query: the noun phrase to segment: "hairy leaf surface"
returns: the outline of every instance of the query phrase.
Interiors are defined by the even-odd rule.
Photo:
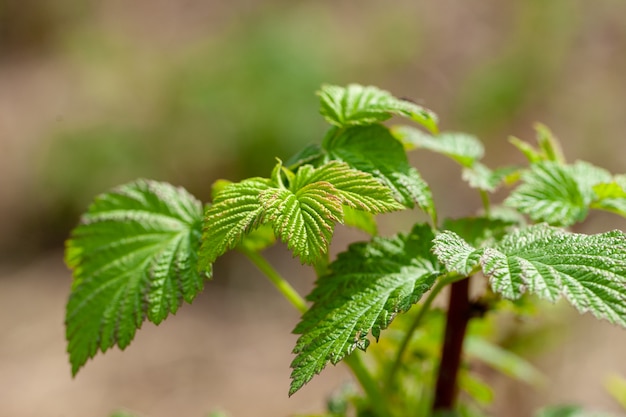
[[[340,127],[374,124],[389,119],[394,114],[410,118],[432,132],[437,132],[437,117],[433,112],[410,101],[395,98],[389,92],[373,87],[365,87],[354,83],[345,87],[330,85],[324,85],[318,93],[321,105],[320,112],[330,124]]]
[[[331,158],[337,160],[345,162],[353,168],[369,173],[382,180],[392,191],[396,199],[407,207],[413,207],[415,202],[434,219],[435,214],[432,194],[428,186],[417,171],[410,166],[405,152],[401,144],[390,134],[389,130],[380,125],[372,125],[372,126],[348,128],[337,132],[337,134],[328,138],[323,145]]]
[[[343,203],[353,208],[374,214],[403,209],[403,206],[394,199],[390,189],[369,173],[353,169],[348,164],[336,161],[332,161],[318,168],[314,168],[310,165],[306,165],[298,171],[289,189],[297,190],[309,184],[322,181],[332,184]]]
[[[522,174],[522,184],[513,191],[509,197],[505,200],[505,204],[515,208],[521,212],[527,214],[535,221],[541,221],[554,225],[567,226],[583,220],[588,212],[589,196],[581,190],[576,176],[571,168],[554,162],[547,161],[537,163],[531,166],[530,170]]]
[[[516,299],[526,292],[537,295],[541,298],[554,302],[563,296],[580,312],[590,312],[597,317],[626,327],[626,234],[616,231],[593,235],[569,233],[563,230],[545,225],[535,225],[509,234],[494,248],[486,248],[480,260],[484,274],[489,277],[493,290],[510,299]]]
[[[327,252],[334,231],[335,223],[343,221],[342,203],[340,198],[336,196],[334,187],[329,182],[318,182],[306,185],[294,192],[287,189],[274,188],[261,192],[260,201],[268,219],[272,224],[276,236],[288,245],[289,249],[305,263],[313,263],[323,254]]]
[[[444,265],[449,272],[456,272],[465,276],[469,276],[472,272],[479,264],[479,260],[483,251],[475,248],[469,244],[457,234],[451,231],[446,230],[438,234],[434,240],[434,247],[433,251],[439,261]]]
[[[200,267],[205,268],[210,265],[220,256],[240,243],[245,235],[264,223],[264,210],[259,200],[260,193],[272,188],[272,181],[262,178],[251,178],[238,183],[229,183],[216,193],[213,203],[206,212],[203,230],[202,243],[200,251]]]
[[[301,335],[294,349],[297,356],[292,363],[292,382],[290,394],[294,393],[325,367],[328,362],[335,364],[357,348],[365,350],[369,343],[367,336],[370,332],[376,339],[391,322],[396,314],[406,311],[428,291],[441,271],[435,258],[431,253],[433,233],[429,226],[421,225],[415,227],[410,234],[386,238],[375,238],[369,243],[354,243],[329,266],[330,274],[319,279],[315,289],[308,297],[314,304],[303,316],[293,332]]]
[[[202,213],[202,205],[183,189],[159,182],[141,180],[120,187],[98,197],[73,231],[66,249],[66,262],[73,271],[74,279],[66,313],[66,334],[73,374],[99,350],[103,352],[116,344],[123,349],[130,343],[139,327],[146,318],[158,324],[170,313],[175,313],[183,300],[190,302],[202,290],[204,278],[210,273],[210,264],[198,272],[197,252],[200,244]]]

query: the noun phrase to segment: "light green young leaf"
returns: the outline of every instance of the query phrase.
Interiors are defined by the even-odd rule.
[[[612,181],[600,183],[593,185],[593,191],[595,194],[595,198],[591,205],[591,208],[609,211],[622,216],[626,217],[626,182],[623,176],[615,176]]]
[[[267,218],[271,223],[277,237],[287,244],[289,249],[305,263],[313,264],[321,255],[326,254],[334,231],[335,223],[343,221],[342,201],[336,194],[336,190],[329,182],[316,182],[306,185],[294,192],[283,188],[272,188],[264,191],[260,194],[259,199]]]
[[[544,161],[550,161],[565,165],[565,159],[561,149],[560,143],[547,126],[538,123],[534,125],[537,135],[538,150],[528,143],[515,137],[510,137],[509,141],[523,153],[531,164],[532,164]]]
[[[522,174],[522,184],[515,189],[505,201],[505,205],[516,208],[521,212],[527,214],[535,221],[541,221],[554,225],[567,226],[583,220],[588,213],[589,197],[580,188],[576,175],[570,166],[564,166],[554,162],[538,162],[531,166],[530,170]]]
[[[545,376],[534,367],[533,365],[523,358],[495,344],[489,342],[483,338],[474,336],[469,336],[464,343],[464,349],[468,356],[478,359],[503,374],[533,386],[539,387],[546,382]]]
[[[369,344],[368,333],[378,338],[382,330],[388,327],[396,314],[406,311],[421,298],[424,293],[429,290],[438,275],[442,272],[431,252],[433,231],[427,225],[417,225],[409,235],[400,235],[390,238],[375,238],[369,243],[354,243],[329,266],[330,274],[320,278],[314,290],[308,298],[315,303],[304,316],[293,332],[301,335],[294,349],[297,356],[292,363],[292,381],[290,395],[294,393],[325,367],[328,362],[336,364],[356,348],[365,350]]]
[[[623,410],[626,410],[626,379],[618,374],[613,373],[606,377],[604,381],[604,386],[613,399],[618,402]]]
[[[553,161],[561,163],[565,163],[565,159],[559,141],[548,127],[540,123],[536,123],[534,127],[537,133],[537,141],[542,152],[546,160]]]
[[[204,268],[212,263],[220,256],[240,243],[245,236],[265,222],[264,209],[259,200],[260,193],[273,187],[271,180],[261,178],[251,178],[238,183],[229,183],[216,193],[213,203],[206,211],[203,230],[202,243],[199,255],[200,268]]]
[[[433,136],[425,133],[417,129],[407,126],[399,126],[392,129],[393,135],[404,144],[405,149],[421,148],[445,155],[454,160],[462,166],[466,167],[470,167],[484,156],[484,149],[483,145],[475,136],[463,133],[458,133],[446,132]]]
[[[526,292],[553,302],[563,296],[581,313],[589,312],[598,317],[626,327],[626,235],[619,231],[593,235],[576,234],[542,224],[519,230],[508,235],[494,248],[486,248],[480,260],[484,274],[489,278],[493,290],[509,299],[516,299]]]
[[[377,125],[362,127],[355,127],[337,131],[326,139],[323,146],[331,159],[345,162],[353,168],[369,173],[382,180],[384,184],[391,189],[396,200],[408,207],[413,207],[415,201],[432,219],[436,218],[432,194],[428,186],[416,170],[410,166],[405,152],[402,146],[390,133],[384,126]]]
[[[468,394],[476,402],[484,406],[490,405],[493,402],[494,396],[493,388],[491,386],[474,375],[466,369],[460,369],[459,371],[458,380],[459,388]]]
[[[209,263],[199,270],[197,256],[201,236],[202,204],[183,189],[159,182],[141,180],[121,186],[98,197],[73,231],[66,248],[66,263],[73,270],[74,280],[66,311],[66,334],[73,375],[99,350],[104,352],[116,344],[123,349],[133,340],[136,331],[146,318],[158,324],[170,313],[175,313],[183,301],[191,302],[202,289],[204,280],[211,272]]]
[[[321,103],[320,112],[330,124],[340,127],[374,124],[389,119],[394,114],[407,117],[418,123],[433,133],[437,133],[437,117],[433,112],[410,101],[395,98],[389,92],[373,87],[365,87],[354,83],[345,87],[324,84],[318,94]]]
[[[378,229],[376,221],[373,215],[370,213],[354,209],[348,206],[344,206],[343,210],[344,212],[344,224],[347,226],[354,227],[363,231],[367,233],[372,236],[376,236],[378,233]]]
[[[332,161],[318,168],[314,168],[310,165],[303,166],[298,172],[290,186],[293,191],[312,183],[324,181],[332,184],[336,191],[336,195],[341,199],[343,203],[355,209],[375,214],[399,210],[405,208],[394,199],[391,190],[369,173],[350,168],[348,164],[336,161]]]

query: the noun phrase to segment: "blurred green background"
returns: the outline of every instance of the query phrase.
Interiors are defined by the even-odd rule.
[[[212,181],[268,174],[277,156],[284,160],[309,142],[320,140],[325,130],[314,92],[323,83],[346,84],[352,82],[375,85],[427,106],[440,115],[442,129],[472,132],[487,143],[487,162],[493,164],[520,160],[506,140],[508,134],[531,139],[535,120],[548,124],[562,141],[568,159],[583,158],[617,172],[626,172],[624,137],[626,130],[626,3],[622,0],[478,1],[364,1],[144,0],[0,0],[0,286],[0,302],[4,307],[0,329],[7,336],[0,343],[0,352],[14,367],[0,374],[0,393],[30,390],[33,396],[12,395],[8,402],[0,395],[0,414],[13,416],[58,415],[102,415],[104,411],[126,406],[156,417],[185,408],[179,415],[190,415],[220,405],[245,415],[238,397],[219,391],[210,401],[198,394],[193,401],[180,393],[177,377],[166,374],[172,384],[141,396],[116,381],[122,371],[133,372],[131,367],[117,372],[122,356],[91,372],[88,364],[81,392],[71,380],[63,352],[62,310],[69,286],[69,274],[61,264],[63,242],[92,198],[110,187],[143,176],[182,185],[206,202]],[[433,188],[443,215],[467,215],[480,205],[477,197],[464,190],[456,167],[431,156],[414,155],[414,161]],[[285,401],[291,338],[285,337],[283,351],[276,390],[261,396],[255,415],[285,415],[297,403]],[[255,271],[228,257],[218,269],[234,289],[252,297],[268,288],[250,282]],[[568,399],[612,406],[600,386],[591,391],[570,386]],[[203,297],[200,307],[181,318],[212,333],[207,324],[197,324],[215,301]],[[235,307],[221,306],[216,312],[246,323],[254,318]],[[314,410],[329,387],[321,386],[299,401]],[[78,401],[77,393],[97,390],[108,386],[98,400]],[[289,333],[295,317],[276,307],[286,318],[277,333]],[[243,337],[232,323],[224,327],[224,337]],[[606,217],[592,217],[589,230],[604,228]],[[212,391],[199,380],[190,385],[195,393]],[[294,261],[283,266],[297,275],[306,274]],[[27,375],[39,375],[39,388],[32,388]],[[179,379],[192,378],[170,363]],[[207,360],[201,348],[191,363]],[[165,333],[157,333],[147,338],[159,344]],[[50,361],[40,363],[27,354],[48,357]],[[610,217],[613,227],[624,227],[624,223]],[[144,406],[157,396],[161,405]],[[508,415],[527,415],[518,407]]]

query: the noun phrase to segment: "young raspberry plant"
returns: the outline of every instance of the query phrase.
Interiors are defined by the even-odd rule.
[[[300,336],[295,344],[289,395],[294,394],[329,364],[346,363],[353,372],[361,390],[344,389],[329,399],[327,416],[485,416],[493,396],[492,389],[465,365],[473,359],[533,385],[543,378],[540,373],[520,357],[499,347],[481,328],[501,309],[527,315],[536,300],[566,300],[577,310],[626,328],[626,235],[618,230],[592,235],[574,233],[566,228],[584,220],[591,210],[604,210],[626,217],[626,175],[616,175],[585,162],[566,163],[557,141],[546,127],[538,125],[537,147],[513,137],[510,142],[525,155],[529,166],[491,169],[481,162],[485,150],[479,140],[468,134],[439,132],[437,116],[429,110],[374,87],[324,85],[318,93],[321,113],[331,126],[319,144],[310,145],[285,162],[279,160],[268,177],[254,177],[235,183],[219,179],[212,187],[212,202],[204,205],[183,189],[157,181],[137,180],[97,197],[67,241],[66,260],[74,275],[66,313],[66,336],[73,375],[93,356],[114,346],[125,349],[145,320],[158,324],[200,293],[216,259],[233,248],[249,258],[303,316],[293,331]],[[460,219],[439,219],[429,186],[407,158],[407,151],[432,151],[451,158],[462,167],[462,178],[482,196],[483,211]],[[260,253],[280,239],[297,258],[314,268],[318,278],[311,293],[304,300]],[[417,207],[430,219],[392,236],[378,236],[375,215]],[[331,262],[328,252],[337,222],[359,228],[373,236],[369,241],[354,243]],[[539,417],[592,416],[575,407],[551,407],[538,412]],[[512,190],[501,205],[492,205],[489,195],[504,185]],[[431,304],[446,286],[450,288],[446,313]],[[410,119],[417,127],[383,125],[394,115]],[[470,280],[484,283],[482,294],[469,298]],[[375,339],[380,346],[364,362],[362,354]]]

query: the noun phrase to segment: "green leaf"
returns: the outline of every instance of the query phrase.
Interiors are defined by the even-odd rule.
[[[405,149],[421,148],[445,155],[465,167],[471,167],[474,163],[482,158],[484,154],[484,149],[483,145],[475,136],[463,133],[457,133],[447,132],[432,136],[412,127],[404,126],[400,126],[392,129],[392,134],[404,144]]]
[[[619,403],[622,409],[626,410],[626,379],[621,376],[617,374],[611,374],[605,379],[604,384],[606,389],[614,400]]]
[[[316,162],[322,159],[324,155],[324,153],[320,145],[316,144],[310,144],[294,155],[285,162],[285,166],[294,171],[299,167],[306,164],[317,165]]]
[[[362,127],[355,127],[337,131],[327,139],[323,145],[330,158],[345,162],[353,168],[369,173],[382,180],[384,184],[391,189],[396,200],[408,207],[413,207],[415,202],[434,219],[436,216],[431,192],[428,186],[416,170],[410,166],[405,152],[402,146],[390,133],[384,126],[377,125]]]
[[[506,205],[516,208],[521,212],[527,214],[535,221],[540,221],[555,225],[567,226],[583,220],[588,212],[589,197],[580,188],[577,180],[577,176],[570,166],[564,166],[550,161],[537,163],[531,166],[530,170],[522,174],[522,184],[515,189],[505,201]]]
[[[274,244],[276,240],[274,232],[270,224],[264,224],[245,235],[238,247],[248,251],[258,252]]]
[[[199,272],[197,254],[201,235],[202,205],[183,189],[159,182],[140,180],[125,185],[98,197],[73,231],[66,249],[66,262],[73,271],[74,279],[66,313],[66,334],[73,375],[99,350],[104,352],[116,344],[123,349],[131,342],[145,318],[158,324],[170,313],[175,313],[183,301],[191,302],[202,289],[204,280],[211,270],[207,263]]]
[[[323,181],[332,184],[336,191],[336,195],[347,205],[352,208],[376,214],[404,209],[405,208],[394,199],[391,190],[369,173],[350,168],[348,164],[336,161],[332,161],[318,168],[314,168],[310,165],[304,166],[299,170],[290,187],[295,190],[299,189],[309,184]]]
[[[589,312],[598,317],[626,327],[626,234],[616,231],[593,235],[575,234],[545,225],[536,225],[510,233],[494,248],[486,248],[480,260],[484,274],[489,278],[493,290],[509,299],[517,299],[525,292],[537,295],[541,298],[554,302],[563,296],[581,313]]]
[[[216,193],[213,204],[206,211],[203,230],[202,243],[199,254],[200,268],[205,268],[228,250],[237,246],[247,234],[265,222],[264,209],[259,200],[260,193],[272,188],[272,181],[262,178],[251,178],[238,183],[227,184]]]
[[[591,205],[591,208],[608,211],[626,217],[626,182],[623,176],[616,176],[613,181],[600,183],[593,185],[592,189],[595,194],[595,198]]]
[[[378,229],[376,221],[373,215],[370,213],[354,209],[348,206],[344,206],[343,210],[344,214],[344,225],[357,228],[367,233],[372,236],[378,235]]]
[[[306,185],[294,192],[283,188],[272,188],[264,191],[259,195],[259,199],[267,218],[272,224],[276,236],[286,243],[295,256],[299,256],[302,262],[312,264],[323,254],[327,252],[334,230],[335,223],[343,220],[342,201],[336,194],[336,190],[329,182],[317,182]]]
[[[546,160],[565,163],[565,159],[558,140],[547,126],[540,123],[538,123],[534,126],[537,133],[537,141],[542,152]]]
[[[479,265],[479,259],[482,253],[482,250],[477,249],[470,245],[463,239],[455,233],[450,231],[443,231],[437,235],[433,242],[433,252],[449,272],[456,272],[465,276],[471,275],[473,270]]]
[[[514,137],[510,137],[509,141],[523,153],[531,164],[532,164],[544,161],[552,161],[561,164],[565,164],[565,159],[561,149],[560,143],[550,130],[543,124],[538,123],[534,125],[537,135],[538,149],[536,149],[531,145],[524,141]]]
[[[457,219],[445,219],[442,226],[442,230],[447,230],[455,233],[471,245],[477,247],[490,245],[501,239],[507,233],[512,230],[514,226],[518,225],[518,222],[513,220],[506,220],[498,218],[484,217],[466,217]]]
[[[494,192],[504,183],[513,182],[517,177],[520,168],[513,166],[499,168],[495,170],[492,170],[480,162],[476,162],[470,167],[464,168],[462,174],[462,179],[469,183],[470,187],[489,192]]]
[[[545,383],[545,376],[541,373],[530,363],[521,357],[512,352],[506,350],[499,346],[479,337],[469,336],[464,343],[464,348],[468,356],[478,359],[503,374],[531,385],[538,387]]]
[[[329,265],[329,274],[320,278],[314,290],[308,297],[314,304],[303,316],[293,333],[301,334],[294,349],[297,356],[292,363],[292,381],[290,395],[294,393],[325,367],[328,362],[335,364],[357,348],[365,350],[369,344],[368,333],[378,338],[382,329],[388,327],[396,314],[406,311],[428,291],[441,271],[431,251],[433,231],[427,225],[417,225],[409,235],[400,235],[390,238],[375,238],[369,243],[352,244],[347,251],[339,255],[336,261]]]
[[[320,98],[320,112],[330,124],[340,127],[363,125],[369,125],[384,121],[395,115],[407,117],[420,124],[433,133],[437,133],[437,117],[433,112],[410,101],[396,98],[386,91],[373,87],[365,87],[354,83],[345,87],[330,85],[323,85],[321,89],[317,94]]]
[[[464,391],[476,402],[484,406],[490,405],[493,401],[494,397],[494,392],[490,385],[473,375],[468,371],[464,369],[459,369],[459,388]]]

